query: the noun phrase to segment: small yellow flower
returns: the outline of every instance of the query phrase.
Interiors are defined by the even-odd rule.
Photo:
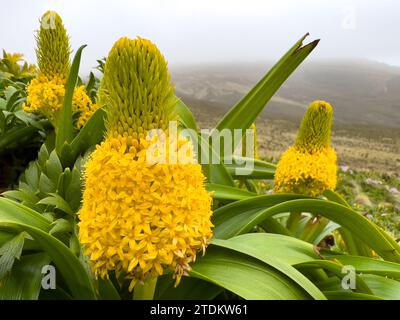
[[[76,123],[76,128],[81,129],[86,123],[96,110],[102,106],[99,104],[93,103],[88,95],[87,95],[85,86],[82,85],[75,88],[73,98],[73,112],[79,113],[79,117]]]
[[[101,108],[101,105],[96,103],[91,103],[90,101],[90,104],[84,104],[85,108],[78,108],[79,112],[79,117],[76,123],[76,127],[79,129],[81,129],[95,112],[96,111],[100,108]]]
[[[65,84],[66,80],[57,76],[48,77],[41,75],[32,80],[27,88],[27,103],[23,109],[27,112],[41,113],[47,117],[50,121],[55,122],[59,111],[62,107],[65,93]],[[79,114],[79,118],[76,125],[79,130],[99,107],[99,105],[93,103],[87,94],[84,85],[74,88],[74,92],[72,104],[72,111]]]
[[[32,112],[40,112],[50,119],[54,119],[54,114],[60,109],[62,105],[65,92],[65,79],[55,76],[51,78],[41,75],[31,81],[27,89],[28,96],[27,97],[27,104],[24,109],[25,111]]]
[[[337,158],[335,150],[330,145],[330,136],[333,114],[333,109],[327,102],[321,101],[316,101],[311,104],[304,117],[297,137],[296,144],[284,152],[277,166],[275,174],[275,192],[291,192],[316,196],[321,194],[328,189],[332,190],[336,188],[337,180]]]

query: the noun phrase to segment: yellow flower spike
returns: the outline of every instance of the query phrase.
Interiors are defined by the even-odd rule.
[[[40,21],[40,28],[37,33],[36,38],[37,44],[36,51],[39,69],[39,76],[32,80],[27,89],[28,94],[27,99],[27,103],[23,110],[28,112],[43,113],[57,128],[57,123],[58,111],[62,108],[65,92],[65,86],[70,67],[70,53],[71,53],[68,35],[60,17],[56,12],[48,11],[42,17]],[[76,123],[76,126],[79,130],[99,107],[99,105],[93,103],[87,94],[84,86],[75,87],[73,98],[72,111],[79,114],[79,118]]]
[[[335,150],[331,146],[330,141],[331,129],[333,117],[333,109],[330,104],[324,101],[316,101],[311,103],[302,121],[297,137],[295,145],[287,149],[283,154],[277,166],[275,174],[275,192],[291,192],[316,196],[320,195],[327,189],[335,190],[337,182],[337,158]]]
[[[109,271],[114,271],[118,274],[125,274],[130,283],[129,289],[133,290],[135,285],[149,282],[171,269],[178,284],[182,276],[190,270],[190,264],[195,261],[197,252],[205,249],[212,235],[211,210],[211,196],[204,186],[205,178],[199,164],[195,162],[192,143],[178,134],[176,137],[168,132],[168,125],[173,116],[172,109],[175,103],[174,92],[166,62],[156,46],[147,40],[139,38],[135,40],[121,37],[112,48],[106,62],[104,77],[101,84],[101,103],[104,103],[107,113],[107,132],[105,141],[94,151],[85,166],[85,187],[82,207],[80,211],[79,236],[86,256],[90,258],[92,268],[97,277],[107,277]],[[146,136],[148,129],[162,129],[165,133],[164,142],[167,147],[153,150],[154,140],[147,140]],[[171,152],[183,154],[192,160],[183,162],[172,162],[168,160]],[[149,162],[148,154],[165,155],[166,162]]]

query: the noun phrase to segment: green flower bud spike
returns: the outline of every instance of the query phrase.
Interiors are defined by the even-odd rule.
[[[169,121],[173,119],[173,111],[176,100],[174,94],[174,88],[170,81],[171,77],[167,68],[167,62],[156,46],[150,41],[142,38],[138,38],[134,40],[124,37],[116,42],[112,48],[106,61],[104,76],[101,86],[101,102],[106,105],[107,115],[107,136],[116,138],[120,136],[135,138],[144,138],[147,131],[153,129],[167,130]]]
[[[70,56],[71,52],[68,35],[60,17],[55,11],[47,11],[42,17],[40,21],[40,28],[37,32],[36,36],[37,44],[36,53],[40,74],[50,77],[57,76],[63,78],[67,78],[70,66]]]
[[[318,100],[311,103],[303,118],[297,137],[295,145],[300,149],[312,151],[311,150],[330,147],[331,131],[333,116],[333,109],[331,105],[324,101]]]

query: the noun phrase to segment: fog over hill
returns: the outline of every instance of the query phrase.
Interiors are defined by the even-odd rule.
[[[276,119],[299,120],[308,104],[313,100],[322,99],[329,101],[335,108],[335,124],[370,126],[382,128],[400,128],[400,68],[366,60],[322,60],[314,62],[305,63],[297,69],[277,93],[265,109],[263,116]],[[207,65],[185,66],[172,68],[173,79],[176,85],[176,93],[199,114],[220,115],[243,97],[248,91],[265,73],[273,63],[255,63],[253,64]]]

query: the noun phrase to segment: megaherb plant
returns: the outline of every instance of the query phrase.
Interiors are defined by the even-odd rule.
[[[34,158],[40,146],[44,140],[45,132],[49,127],[48,121],[33,114],[29,115],[23,111],[23,107],[26,100],[26,84],[34,77],[35,71],[34,67],[23,60],[21,54],[11,54],[4,51],[2,60],[0,58],[0,189],[6,187],[15,181],[19,174],[21,165],[25,165]]]
[[[175,96],[165,60],[154,44],[147,40],[122,38],[112,48],[106,61],[98,99],[101,106],[78,131],[74,127],[72,103],[83,46],[76,53],[66,79],[63,98],[50,116],[57,118],[55,144],[48,140],[42,147],[36,161],[32,163],[21,178],[18,190],[6,192],[0,202],[0,296],[9,299],[153,299],[223,299],[234,298],[257,299],[399,299],[400,247],[388,234],[348,205],[333,189],[336,182],[336,156],[330,145],[331,106],[321,100],[311,104],[304,118],[295,145],[286,152],[278,166],[255,158],[254,168],[249,175],[238,175],[243,166],[243,157],[220,157],[208,139],[198,135],[196,122],[189,108]],[[318,40],[303,46],[303,36],[239,103],[232,107],[216,126],[218,130],[248,129],[275,92],[316,46]],[[211,151],[220,161],[198,165],[191,148],[187,148],[190,161],[186,164],[160,163],[150,164],[143,160],[149,146],[144,136],[148,129],[164,129],[168,137],[168,121],[178,118],[180,128],[193,129],[203,151]],[[168,142],[173,151],[191,145],[192,141],[179,135]],[[49,264],[55,267],[54,285],[41,286]],[[263,180],[273,180],[275,175],[275,193],[265,193],[259,182]],[[39,97],[37,107],[42,107]]]

